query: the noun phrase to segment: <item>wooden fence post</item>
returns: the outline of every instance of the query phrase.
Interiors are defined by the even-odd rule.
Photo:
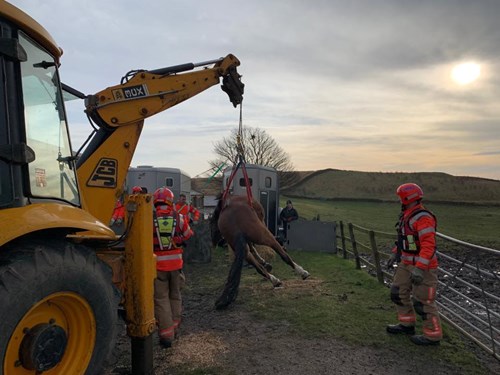
[[[348,226],[350,235],[351,243],[353,250],[353,251],[355,258],[356,265],[356,269],[361,269],[359,254],[357,250],[357,244],[354,235],[354,230],[353,225],[352,223],[348,223]]]
[[[341,238],[342,250],[343,258],[346,259],[347,259],[347,253],[345,236],[344,229],[343,221],[340,221],[340,228]]]
[[[369,235],[372,253],[376,270],[377,277],[378,281],[382,284],[384,283],[384,278],[380,263],[380,258],[377,247],[376,243],[375,234],[373,230],[369,230]]]

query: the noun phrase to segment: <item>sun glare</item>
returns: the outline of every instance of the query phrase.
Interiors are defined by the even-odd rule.
[[[481,68],[479,64],[470,62],[471,63],[462,63],[455,66],[452,70],[451,76],[453,80],[457,83],[461,85],[466,85],[473,82],[479,78],[481,72]]]

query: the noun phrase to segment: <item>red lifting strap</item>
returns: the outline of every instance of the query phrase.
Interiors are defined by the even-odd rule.
[[[251,207],[253,198],[248,176],[245,165],[240,155],[240,159],[237,165],[233,167],[232,172],[222,196],[222,200],[224,203],[229,193],[229,190],[234,178],[237,171],[240,166],[241,166],[243,172],[243,176],[244,176],[247,195],[248,203]]]

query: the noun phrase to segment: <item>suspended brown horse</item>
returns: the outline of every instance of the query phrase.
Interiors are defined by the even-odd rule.
[[[278,278],[269,273],[271,267],[257,252],[254,245],[264,245],[270,247],[277,252],[284,261],[303,279],[309,278],[309,273],[293,261],[289,255],[264,224],[264,211],[262,205],[254,199],[250,200],[245,196],[228,196],[224,199],[220,196],[210,223],[212,236],[212,242],[214,247],[223,237],[233,250],[235,257],[228,276],[222,295],[216,300],[216,309],[225,309],[236,299],[240,282],[244,259],[255,267],[257,271],[272,283],[274,287],[281,287],[282,283]]]

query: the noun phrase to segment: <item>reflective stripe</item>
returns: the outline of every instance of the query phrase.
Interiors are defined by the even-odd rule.
[[[174,335],[174,331],[175,327],[174,326],[170,326],[169,328],[163,329],[159,331],[159,336],[162,338],[172,338]]]
[[[436,293],[436,289],[432,287],[429,287],[428,290],[427,303],[432,303],[435,299]]]
[[[433,316],[430,321],[432,325],[432,328],[429,327],[425,325],[423,327],[423,332],[425,336],[433,338],[441,339],[442,337],[442,331],[439,320],[437,316]]]
[[[441,330],[434,330],[423,328],[423,330],[424,336],[429,337],[435,338],[439,338],[439,340],[442,336],[442,334]]]
[[[157,261],[161,261],[172,260],[182,259],[182,254],[175,254],[171,255],[165,255],[157,256]]]
[[[409,220],[409,224],[412,228],[413,226],[413,225],[418,219],[422,217],[427,216],[432,218],[432,216],[429,212],[423,211],[416,214]]]
[[[427,259],[422,257],[410,256],[406,255],[402,255],[400,259],[405,260],[409,262],[415,263],[419,262],[425,265],[429,265],[431,263],[429,262],[437,257],[438,256],[434,255],[431,260]]]
[[[406,197],[407,200],[409,200],[413,198],[418,197],[418,192],[414,192],[416,193],[411,194]]]
[[[424,234],[431,233],[435,233],[435,228],[431,227],[430,227],[422,229],[418,232],[418,236],[420,237]]]
[[[416,321],[416,316],[412,314],[398,314],[398,319],[400,322],[411,323]]]
[[[430,260],[422,257],[418,257],[417,256],[416,261],[421,263],[425,265],[429,265],[430,264]]]
[[[415,258],[417,257],[413,256],[402,255],[401,258],[403,260],[405,260],[411,262],[415,262]]]

